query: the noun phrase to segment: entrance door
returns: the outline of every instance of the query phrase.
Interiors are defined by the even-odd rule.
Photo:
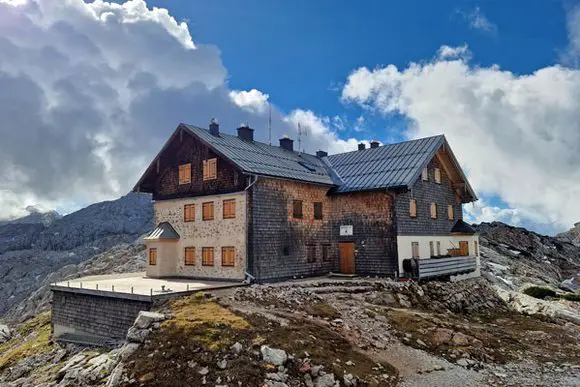
[[[346,274],[354,274],[355,272],[354,242],[340,242],[339,245],[340,269],[341,273]]]
[[[469,254],[469,245],[468,241],[460,241],[459,244],[460,256],[468,256]]]

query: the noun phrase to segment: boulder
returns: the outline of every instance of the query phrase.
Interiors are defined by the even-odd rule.
[[[432,338],[433,343],[437,345],[448,343],[452,340],[454,333],[454,331],[450,329],[444,328],[439,328],[434,331]]]
[[[138,328],[134,326],[129,329],[126,337],[126,341],[130,343],[143,343],[145,339],[148,335],[151,332],[147,329],[138,329]]]
[[[317,387],[333,387],[335,384],[335,379],[334,374],[330,373],[326,374],[325,374],[318,377],[314,380],[314,386]]]
[[[1,324],[0,325],[0,344],[2,344],[10,340],[11,339],[12,333],[10,329],[7,325]]]
[[[153,312],[145,311],[140,311],[135,321],[134,326],[135,326],[141,329],[146,329],[152,327],[153,323],[159,322],[165,320],[165,316],[162,314]]]
[[[459,332],[455,332],[452,339],[450,343],[453,346],[468,346],[470,342],[470,336],[468,336],[464,334]]]
[[[278,366],[286,364],[288,357],[285,351],[280,349],[271,348],[265,345],[264,344],[261,348],[262,357],[264,361]]]

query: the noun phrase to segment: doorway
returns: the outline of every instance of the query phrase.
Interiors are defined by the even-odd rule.
[[[340,271],[344,274],[355,274],[355,256],[354,254],[355,250],[355,246],[354,242],[340,242],[339,245]]]

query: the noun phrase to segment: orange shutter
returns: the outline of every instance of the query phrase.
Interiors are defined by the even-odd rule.
[[[235,264],[235,248],[233,247],[222,247],[222,266],[234,266]]]
[[[441,173],[439,168],[435,168],[434,171],[434,178],[436,183],[441,183]]]
[[[193,204],[188,204],[184,205],[184,221],[187,222],[191,222],[195,220],[195,205]]]
[[[195,247],[185,247],[185,257],[184,261],[185,265],[195,265]]]
[[[236,214],[236,204],[235,199],[229,199],[223,201],[223,217],[224,219],[235,218]]]
[[[431,203],[431,209],[430,207],[431,213],[431,217],[432,219],[436,219],[437,217],[437,207],[436,203]]]
[[[416,201],[415,199],[411,199],[410,202],[410,210],[409,208],[410,213],[410,217],[415,217],[417,216],[416,205]]]
[[[191,182],[191,164],[190,163],[186,164],[179,165],[179,184],[187,184]]]
[[[454,209],[452,205],[448,205],[448,218],[449,220],[453,220],[454,218]]]
[[[214,251],[213,247],[203,247],[202,250],[202,265],[207,266],[213,266],[214,264]]]
[[[149,251],[149,265],[156,265],[157,257],[157,249],[155,248],[150,248]]]

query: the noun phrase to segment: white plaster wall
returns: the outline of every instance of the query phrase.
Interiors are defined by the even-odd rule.
[[[419,242],[419,259],[427,259],[431,258],[429,241],[433,241],[435,254],[437,254],[437,241],[440,241],[441,245],[441,254],[446,255],[448,249],[459,248],[459,241],[468,241],[469,245],[469,255],[474,257],[474,241],[478,241],[478,253],[480,250],[478,235],[466,235],[464,236],[398,236],[397,240],[399,275],[402,275],[403,271],[403,260],[406,259],[412,258],[412,242]],[[479,257],[477,260],[478,264],[477,273],[479,273]]]
[[[147,266],[146,271],[146,275],[153,278],[168,277],[174,276],[176,271],[177,243],[173,241],[167,241],[145,240],[146,247],[147,247],[146,255]],[[157,248],[157,260],[156,265],[149,265],[149,248]]]
[[[171,276],[232,279],[244,279],[246,260],[246,237],[247,233],[246,210],[246,191],[236,193],[179,199],[158,201],[154,202],[154,217],[156,225],[165,221],[170,223],[180,235],[180,239],[176,242],[175,265]],[[235,265],[231,267],[221,267],[221,247],[235,247],[236,254]],[[236,217],[232,219],[223,219],[223,200],[236,199]],[[214,247],[214,266],[202,266],[202,247]],[[214,201],[214,220],[202,221],[202,203]],[[196,215],[194,222],[184,222],[184,208],[185,204],[195,204]],[[184,265],[184,247],[195,247],[195,265]],[[162,258],[158,256],[158,265]]]

